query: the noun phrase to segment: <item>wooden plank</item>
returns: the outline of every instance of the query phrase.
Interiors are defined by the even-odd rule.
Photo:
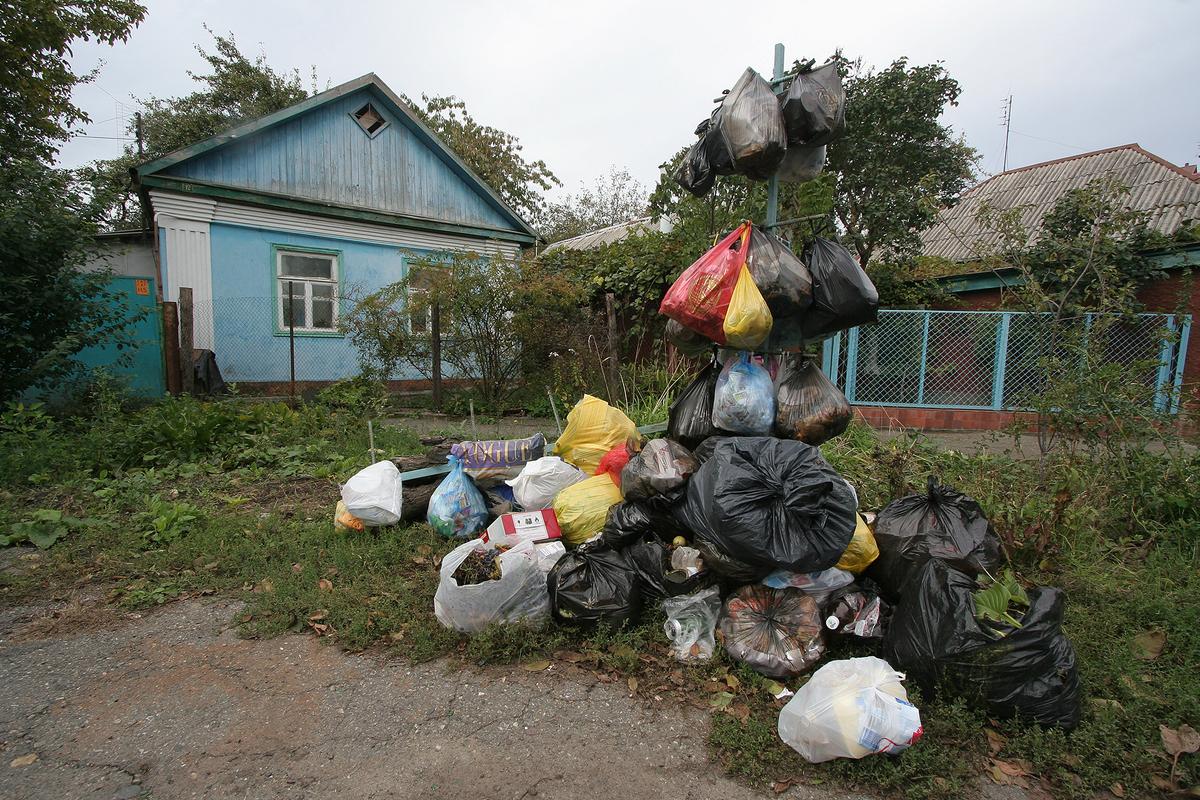
[[[168,301],[162,303],[162,317],[163,333],[162,337],[164,358],[165,382],[168,392],[177,396],[180,392],[180,364],[178,318],[178,310],[175,302]]]
[[[180,287],[178,303],[179,351],[180,392],[191,395],[194,391],[194,309],[192,287]]]

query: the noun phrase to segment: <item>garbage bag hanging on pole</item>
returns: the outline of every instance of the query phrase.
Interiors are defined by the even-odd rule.
[[[715,388],[721,372],[721,366],[717,361],[713,360],[697,374],[693,380],[683,392],[672,404],[669,409],[668,436],[687,447],[692,449],[717,432],[713,425],[712,417]]]
[[[845,127],[845,93],[836,61],[831,62],[809,72],[797,74],[783,98],[781,112],[786,128],[789,147],[795,144],[813,147],[826,144],[840,136]]]
[[[710,191],[715,181],[716,176],[709,162],[704,138],[695,142],[687,151],[675,173],[674,178],[680,186],[696,197],[702,197]]]
[[[814,360],[795,354],[786,354],[776,379],[777,390],[774,429],[777,436],[795,439],[816,446],[844,432],[852,418],[853,412],[843,393],[828,380]]]
[[[779,568],[797,572],[813,572],[835,566],[850,543],[856,522],[855,501],[851,488],[822,457],[818,449],[802,443],[766,437],[731,437],[718,441],[712,455],[689,480],[687,500],[675,515],[694,535],[696,540],[743,564],[761,568],[763,575]]]
[[[756,285],[766,302],[774,319],[795,317],[806,311],[812,303],[812,278],[807,268],[788,246],[775,236],[758,227],[751,228],[747,266]]]
[[[823,145],[815,147],[808,147],[800,145],[790,145],[775,176],[779,181],[787,183],[800,183],[814,180],[822,172],[826,158],[826,147]]]
[[[720,344],[726,343],[724,323],[734,289],[746,260],[751,225],[743,223],[703,255],[677,278],[663,298],[658,311]]]
[[[738,173],[756,180],[768,180],[777,169],[787,149],[787,134],[779,102],[767,81],[751,68],[747,68],[722,103],[720,129]]]
[[[977,620],[973,595],[977,588],[975,579],[937,558],[928,561],[910,578],[903,601],[896,607],[882,648],[889,662],[904,671],[927,693],[944,686],[997,717],[1019,716],[1043,724],[1070,730],[1078,724],[1080,716],[1080,686],[1073,648],[1061,629],[1066,595],[1060,589],[1043,587],[1028,590],[1029,609],[1021,615],[1020,627]]]
[[[867,572],[880,586],[885,596],[893,600],[899,597],[908,577],[930,558],[942,559],[955,568],[973,576],[986,573],[996,576],[1006,561],[1001,542],[977,501],[949,487],[940,485],[936,478],[930,476],[926,494],[915,494],[895,500],[878,513],[875,525],[875,538],[880,555]]]
[[[743,263],[734,287],[723,324],[723,331],[727,345],[733,348],[748,350],[759,346],[770,333],[773,322],[772,315],[748,268]]]
[[[775,414],[775,402],[774,391],[769,374],[763,367],[750,361],[749,354],[743,351],[721,371],[714,391],[712,422],[715,427],[731,433],[749,435],[766,435],[770,433]]]
[[[813,280],[813,305],[802,317],[802,331],[805,339],[815,340],[858,325],[876,320],[879,300],[878,292],[864,270],[858,264],[848,250],[835,242],[817,237],[805,248],[804,258]]]

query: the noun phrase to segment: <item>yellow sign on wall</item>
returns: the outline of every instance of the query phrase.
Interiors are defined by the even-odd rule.
[[[149,296],[149,284],[147,279],[135,279],[135,293],[140,296]]]

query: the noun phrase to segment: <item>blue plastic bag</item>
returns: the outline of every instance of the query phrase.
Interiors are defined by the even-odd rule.
[[[427,516],[427,523],[444,537],[471,538],[486,525],[488,514],[484,498],[469,476],[465,473],[462,462],[454,456],[447,456],[452,470],[439,485],[430,498]]]
[[[726,365],[718,378],[715,389],[712,416],[713,426],[729,433],[758,436],[771,434],[775,413],[775,397],[773,384],[769,374],[763,367],[750,361],[749,353],[741,352],[739,358]]]

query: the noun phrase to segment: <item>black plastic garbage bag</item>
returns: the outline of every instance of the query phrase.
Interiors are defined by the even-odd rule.
[[[683,353],[691,358],[700,358],[713,353],[714,343],[704,335],[687,327],[673,319],[668,319],[665,328],[665,333],[667,340]]]
[[[710,165],[704,139],[699,139],[691,146],[685,155],[674,176],[677,183],[686,190],[697,197],[701,197],[711,190],[716,176]]]
[[[786,127],[789,145],[796,144],[812,146],[824,145],[841,135],[845,126],[845,93],[836,63],[831,62],[808,72],[797,75],[782,100],[782,114]]]
[[[621,487],[623,496],[629,501],[647,500],[657,498],[677,499],[683,495],[688,480],[700,466],[689,450],[678,442],[666,438],[650,440],[626,465],[621,474]]]
[[[816,446],[844,432],[852,419],[853,412],[844,394],[829,381],[815,361],[797,354],[787,354],[783,360],[776,378],[777,399],[774,431],[777,436],[794,439]]]
[[[686,500],[675,514],[700,542],[723,555],[765,572],[781,569],[807,573],[834,567],[850,542],[856,524],[854,491],[822,457],[819,450],[803,443],[766,437],[730,437],[716,443],[713,453],[690,480]]]
[[[756,285],[770,309],[773,319],[789,317],[801,314],[808,309],[812,302],[812,278],[802,261],[780,239],[756,226],[752,226],[747,262],[747,266]]]
[[[694,457],[700,465],[710,459],[717,445],[722,441],[732,437],[722,434],[718,434],[707,438],[697,446],[692,452]]]
[[[816,602],[801,590],[793,588],[776,589],[752,583],[739,589],[727,598],[723,606],[719,623],[727,653],[735,660],[747,664],[760,673],[771,677],[794,677],[809,669],[826,651],[821,637],[822,623]]]
[[[691,576],[675,574],[670,565],[671,549],[658,539],[651,537],[635,542],[627,548],[626,553],[640,580],[643,599],[647,602],[680,595],[689,594],[712,585],[717,578],[710,568]]]
[[[977,588],[975,579],[939,559],[930,559],[912,576],[904,599],[896,609],[882,647],[887,661],[921,686],[923,693],[945,689],[985,708],[990,715],[1008,718],[1017,714],[1042,724],[1070,730],[1078,724],[1080,713],[1080,689],[1073,647],[1061,630],[1066,595],[1060,589],[1043,587],[1029,590],[1030,608],[1023,613],[1020,628],[976,620],[973,594]]]
[[[561,556],[548,575],[547,580],[552,615],[557,621],[581,624],[603,623],[615,626],[636,621],[641,612],[643,602],[640,580],[627,555],[622,551],[595,543],[586,543]]]
[[[618,549],[624,548],[636,541],[647,536],[654,536],[669,541],[675,534],[678,525],[668,509],[657,507],[649,503],[628,500],[614,505],[609,509],[598,543]]]
[[[713,400],[717,381],[721,371],[721,365],[714,360],[697,374],[691,383],[669,408],[668,436],[687,447],[692,448],[716,432],[712,422]]]
[[[905,583],[918,568],[931,558],[938,558],[973,577],[986,571],[995,577],[1006,562],[1002,544],[978,503],[973,499],[949,487],[940,485],[936,478],[930,476],[926,493],[907,496],[894,501],[877,514],[874,532],[880,556],[868,567],[867,574],[879,584],[885,597],[895,600],[901,596]]]
[[[858,325],[876,320],[879,300],[878,293],[870,279],[848,250],[835,242],[817,237],[805,249],[803,260],[807,264],[813,280],[813,304],[802,318],[802,331],[806,339],[815,340]]]
[[[779,103],[768,82],[752,69],[747,68],[723,101],[720,113],[720,130],[738,173],[757,180],[767,180],[774,174],[787,150],[787,134]]]
[[[710,118],[702,121],[695,130],[695,134],[700,137],[703,144],[704,153],[710,169],[714,175],[732,175],[737,173],[728,146],[721,133],[722,106],[718,106],[713,112]]]
[[[809,147],[798,145],[790,145],[776,173],[777,180],[787,183],[801,183],[813,180],[820,175],[823,170],[826,158],[826,147],[822,145],[814,147]]]

